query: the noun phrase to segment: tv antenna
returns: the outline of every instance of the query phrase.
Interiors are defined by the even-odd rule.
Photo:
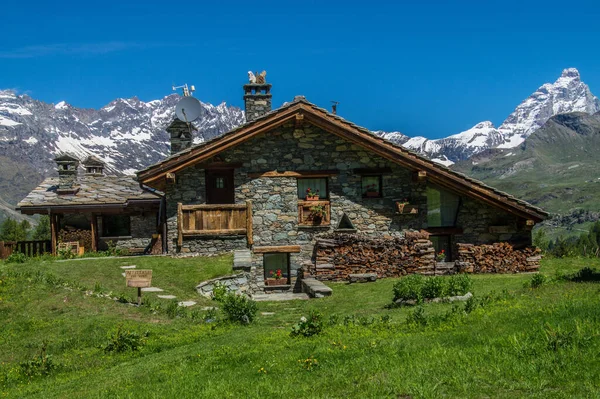
[[[195,90],[195,86],[193,85],[191,85],[188,89],[188,85],[186,84],[179,86],[175,86],[173,83],[172,88],[172,90],[175,91],[178,89],[182,88],[183,90],[183,96],[186,97],[190,97]]]

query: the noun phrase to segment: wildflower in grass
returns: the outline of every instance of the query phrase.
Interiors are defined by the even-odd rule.
[[[267,370],[263,367],[262,366],[259,370],[258,368],[258,373],[261,374],[267,374]]]

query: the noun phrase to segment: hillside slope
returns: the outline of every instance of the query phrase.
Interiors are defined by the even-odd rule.
[[[579,112],[557,115],[549,119],[544,126],[532,133],[518,148],[487,150],[466,161],[454,164],[452,168],[526,200],[556,215],[551,225],[566,225],[576,229],[578,225],[598,219],[600,210],[600,128],[600,112],[593,115]]]

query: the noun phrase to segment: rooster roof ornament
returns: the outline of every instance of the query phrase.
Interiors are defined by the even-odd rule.
[[[265,84],[266,82],[266,77],[267,73],[263,70],[260,74],[258,72],[254,73],[252,71],[248,71],[248,75],[249,83],[254,84]]]

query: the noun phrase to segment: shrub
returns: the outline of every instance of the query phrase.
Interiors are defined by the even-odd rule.
[[[424,283],[424,278],[422,275],[414,274],[402,278],[394,284],[393,289],[394,296],[393,301],[395,302],[398,300],[415,300],[419,303],[422,299],[421,290]]]
[[[28,260],[25,254],[18,252],[14,252],[6,258],[6,263],[24,263]]]
[[[108,341],[103,350],[108,353],[111,352],[121,353],[127,351],[136,351],[144,344],[144,340],[148,335],[148,333],[141,335],[136,332],[123,329],[122,325],[119,325],[114,333],[108,335]]]
[[[446,285],[441,277],[432,277],[430,278],[426,278],[423,285],[421,289],[421,297],[429,299],[443,297]]]
[[[30,360],[20,363],[21,372],[27,377],[44,376],[48,375],[58,367],[53,361],[50,355],[47,354],[47,343],[43,342],[40,353]]]
[[[421,326],[426,326],[428,323],[428,319],[422,306],[418,306],[414,311],[410,312],[407,316],[406,322],[410,327]]]
[[[538,273],[533,275],[531,279],[525,282],[524,285],[527,288],[531,288],[533,289],[538,288],[543,285],[546,281],[546,276],[542,274]]]
[[[446,290],[445,295],[449,296],[453,296],[464,295],[471,291],[473,284],[473,280],[469,275],[465,274],[458,274],[450,277],[449,276]]]
[[[212,294],[212,299],[216,301],[221,302],[227,294],[228,290],[226,286],[223,284],[218,282],[214,284]]]
[[[250,324],[255,317],[258,310],[258,307],[255,301],[244,295],[231,292],[227,292],[218,300],[222,305],[223,311],[229,321],[245,324]]]
[[[309,337],[320,334],[323,330],[324,324],[322,320],[322,316],[320,312],[314,310],[310,310],[308,317],[302,316],[299,323],[292,327],[292,332],[291,330],[290,336],[295,337],[301,336],[305,337]]]

